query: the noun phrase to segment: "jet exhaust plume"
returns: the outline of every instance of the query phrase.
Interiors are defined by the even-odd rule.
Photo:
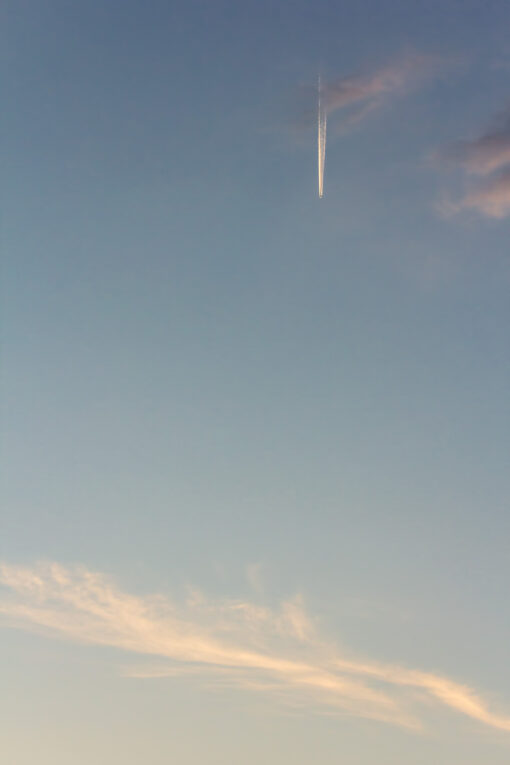
[[[325,163],[326,141],[326,135],[327,115],[324,102],[322,95],[321,80],[319,75],[318,84],[318,188],[319,198],[323,198],[324,169]]]
[[[362,74],[344,76],[330,81],[323,82],[319,74],[317,95],[318,101],[318,197],[323,198],[326,143],[326,131],[327,115],[338,113],[340,127],[344,133],[364,121],[368,115],[381,108],[395,98],[402,97],[416,89],[423,83],[459,66],[460,62],[453,58],[442,58],[438,56],[415,53],[411,51],[395,58],[385,65]],[[491,136],[481,145],[462,144],[458,149],[460,159],[470,168],[470,172],[485,173],[485,168],[493,163],[498,164],[509,156],[507,129],[504,135]]]

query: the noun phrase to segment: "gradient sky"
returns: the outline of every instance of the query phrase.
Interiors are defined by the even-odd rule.
[[[8,0],[3,12],[5,40],[2,327],[3,491],[0,532],[0,746],[5,761],[17,765],[256,764],[502,765],[510,760],[509,564],[510,414],[510,45],[508,0],[389,0],[265,2]],[[316,85],[319,70],[329,95],[324,199],[317,198]]]

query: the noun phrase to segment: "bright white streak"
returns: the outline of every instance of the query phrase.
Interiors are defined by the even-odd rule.
[[[324,167],[325,163],[326,141],[326,129],[327,117],[325,109],[321,99],[321,81],[319,75],[318,86],[318,186],[319,198],[323,198]]]

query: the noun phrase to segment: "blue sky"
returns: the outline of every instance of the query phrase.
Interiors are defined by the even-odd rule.
[[[23,0],[4,10],[5,30],[2,376],[4,483],[0,535],[1,582],[0,611],[2,747],[15,763],[190,763],[329,763],[507,763],[510,744],[510,676],[508,666],[509,413],[510,160],[508,4],[504,2],[255,3],[65,2]],[[317,199],[316,83],[319,70],[326,84],[329,110],[324,199]]]

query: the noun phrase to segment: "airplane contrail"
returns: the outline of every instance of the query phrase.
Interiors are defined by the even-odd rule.
[[[321,95],[322,95],[321,80],[319,75],[318,84],[318,188],[319,198],[323,198],[324,167],[325,163],[326,141],[326,133],[327,113]]]

